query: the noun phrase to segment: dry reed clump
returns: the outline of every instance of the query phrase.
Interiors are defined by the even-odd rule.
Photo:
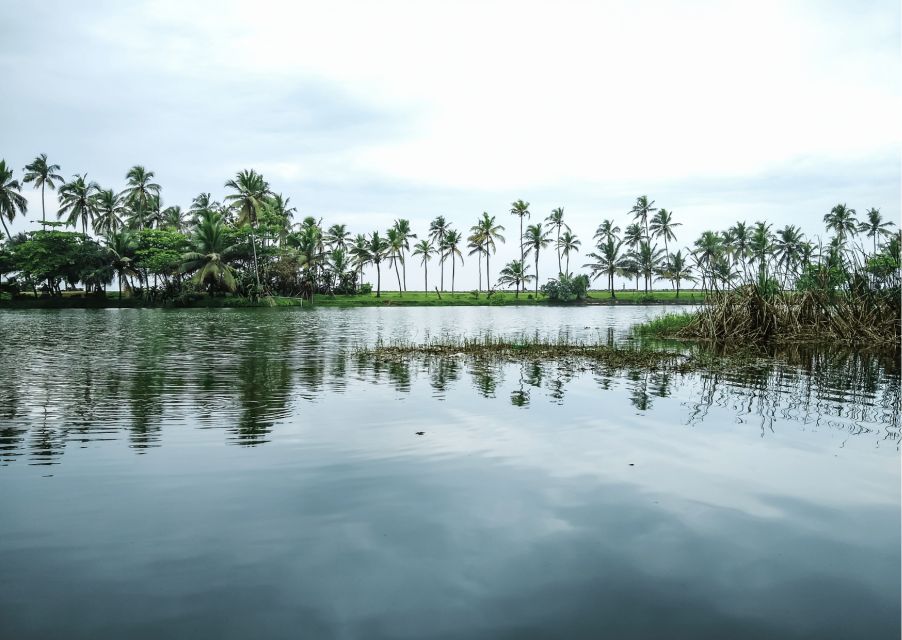
[[[757,285],[748,285],[738,289],[709,296],[708,302],[685,327],[676,332],[676,337],[705,339],[720,342],[762,343],[767,342],[836,342],[851,345],[899,346],[900,341],[900,303],[898,291],[862,289],[830,293],[817,291],[764,293]]]

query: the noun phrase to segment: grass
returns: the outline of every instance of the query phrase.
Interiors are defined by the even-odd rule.
[[[685,312],[678,313],[668,313],[657,317],[646,322],[635,325],[630,329],[633,336],[640,337],[668,338],[678,336],[681,331],[695,320],[697,314]]]

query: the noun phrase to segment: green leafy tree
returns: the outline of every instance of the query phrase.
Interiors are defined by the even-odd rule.
[[[93,225],[95,233],[105,236],[109,236],[118,232],[122,225],[122,217],[127,212],[123,205],[122,198],[111,189],[105,190],[101,189],[94,194],[94,212]]]
[[[218,289],[235,290],[237,285],[234,268],[228,262],[235,254],[236,247],[232,243],[220,216],[210,215],[199,222],[190,238],[191,249],[181,256],[180,272],[192,275],[192,280],[199,285],[207,287],[210,296]]]
[[[126,175],[126,186],[121,195],[125,203],[131,209],[129,223],[132,228],[141,229],[151,225],[154,201],[158,204],[161,188],[159,184],[153,182],[155,175],[153,171],[149,171],[141,165],[135,165],[129,169]]]
[[[97,205],[96,195],[101,189],[95,181],[88,182],[86,174],[74,176],[73,180],[61,186],[58,193],[60,206],[57,212],[58,220],[66,215],[66,224],[75,227],[81,223],[83,233],[87,235],[87,227],[89,223],[93,223]]]

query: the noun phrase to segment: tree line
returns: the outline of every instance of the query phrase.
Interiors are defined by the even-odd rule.
[[[495,216],[484,211],[465,233],[441,216],[434,217],[422,238],[413,232],[409,220],[398,218],[388,230],[352,235],[345,224],[326,226],[310,215],[295,223],[296,208],[255,170],[243,170],[224,183],[225,195],[218,201],[209,193],[199,193],[188,207],[164,206],[154,172],[138,164],[126,172],[124,190],[105,189],[82,173],[66,180],[44,153],[25,166],[21,183],[4,160],[0,160],[0,217],[7,240],[0,247],[0,275],[9,275],[5,288],[61,295],[64,286],[84,285],[87,291],[102,292],[114,281],[137,295],[175,297],[200,291],[210,294],[235,292],[251,297],[271,294],[311,298],[316,294],[368,293],[373,288],[362,280],[365,267],[376,269],[375,294],[381,296],[383,267],[395,278],[400,296],[407,290],[406,265],[411,258],[420,265],[427,290],[430,264],[435,259],[440,273],[438,291],[455,290],[457,265],[474,256],[478,266],[477,293],[493,293],[497,287],[513,288],[517,297],[532,282],[539,297],[539,257],[552,249],[557,260],[557,275],[542,290],[555,293],[578,277],[571,274],[571,257],[581,251],[582,242],[566,223],[563,206],[553,209],[543,220],[525,224],[532,217],[529,201],[513,201],[509,213],[518,219],[519,257],[504,264],[493,279],[492,259],[506,232]],[[808,286],[826,279],[840,286],[849,268],[864,268],[882,281],[898,287],[899,235],[874,207],[859,219],[855,210],[840,203],[823,217],[830,239],[808,239],[797,225],[774,230],[771,224],[738,222],[723,231],[705,230],[690,247],[678,248],[674,214],[643,195],[636,199],[624,230],[612,218],[601,222],[593,237],[594,246],[583,266],[592,280],[602,279],[611,296],[615,298],[614,277],[632,278],[648,294],[656,281],[667,281],[678,295],[684,282],[698,283],[704,291],[728,289],[752,280],[771,280],[782,289]],[[41,230],[12,235],[6,223],[27,214],[26,184],[41,191]],[[46,220],[46,192],[57,192],[57,221]]]

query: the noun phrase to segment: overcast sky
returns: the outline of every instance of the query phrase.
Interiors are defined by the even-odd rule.
[[[222,197],[224,181],[242,168],[256,168],[305,215],[348,224],[353,232],[383,229],[397,217],[407,217],[421,236],[434,216],[442,213],[464,232],[486,210],[507,227],[508,242],[493,262],[493,271],[516,254],[516,219],[508,213],[513,199],[529,200],[534,222],[563,205],[566,219],[587,248],[601,219],[613,216],[624,227],[636,196],[646,194],[680,221],[679,246],[689,245],[705,228],[723,228],[739,219],[801,225],[810,236],[822,232],[821,217],[838,201],[862,211],[874,205],[892,220],[899,220],[902,129],[899,1],[811,2],[333,2],[40,2],[0,0],[0,67],[4,98],[0,103],[0,155],[18,171],[39,152],[62,166],[64,175],[85,172],[104,187],[123,188],[126,169],[139,163],[156,172],[165,205],[186,205],[201,190]],[[12,224],[15,230],[33,229],[40,214],[40,196],[28,188],[29,216]],[[459,289],[475,288],[475,262],[459,270]],[[542,277],[555,271],[549,250]]]

